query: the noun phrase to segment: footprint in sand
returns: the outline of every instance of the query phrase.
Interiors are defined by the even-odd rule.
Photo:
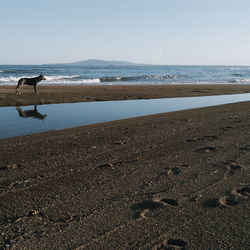
[[[116,145],[123,145],[127,143],[126,141],[117,141],[112,144]]]
[[[104,163],[106,164],[99,165],[98,168],[107,168],[115,166],[111,163]]]
[[[177,201],[173,199],[165,198],[160,199],[158,198],[154,198],[156,199],[148,200],[132,205],[131,208],[134,212],[134,217],[137,218],[146,218],[146,214],[160,208],[165,208],[163,207],[169,206],[174,207],[179,205]]]
[[[234,120],[233,123],[241,123],[243,121],[239,120]]]
[[[250,151],[250,144],[248,145],[243,146],[245,147],[240,147],[240,150],[245,151]]]
[[[204,202],[202,204],[203,207],[208,208],[225,207],[229,207],[234,206],[239,204],[239,203],[235,197],[236,196],[230,195],[232,196],[223,196],[218,199],[211,199],[207,200]]]
[[[228,162],[223,162],[223,164],[227,169],[228,171],[226,172],[230,175],[234,175],[236,171],[240,170],[242,167],[243,166],[241,166],[234,161],[226,161]]]
[[[225,207],[229,207],[234,206],[239,204],[239,201],[238,201],[236,196],[232,195],[228,195],[230,196],[223,196],[219,198],[219,204]]]
[[[214,135],[208,135],[198,138],[196,137],[187,139],[186,142],[190,142],[203,141],[210,140],[214,140],[218,138],[218,136]]]
[[[237,195],[243,198],[248,198],[250,195],[250,187],[241,187],[243,188],[235,189],[232,191],[232,194]]]
[[[231,175],[233,175],[237,170],[241,169],[241,166],[237,165],[231,165],[227,166],[227,167],[229,171],[228,173]]]
[[[201,136],[201,140],[213,140],[218,138],[218,136],[214,135],[207,135],[202,137]]]
[[[174,175],[177,175],[181,173],[181,169],[176,167],[174,167],[170,169],[170,173]]]
[[[234,127],[228,126],[227,127],[223,127],[219,129],[222,131],[227,131],[233,128]]]
[[[196,150],[195,151],[195,152],[202,153],[216,152],[220,149],[222,149],[220,147],[206,146],[201,148],[200,148]]]
[[[170,239],[167,241],[167,245],[171,247],[174,247],[176,249],[180,249],[184,250],[187,245],[187,242],[183,241],[185,240],[177,239]]]
[[[185,141],[187,142],[194,142],[198,141],[198,138],[196,137],[192,137],[194,138],[190,138]]]
[[[170,240],[165,240],[160,243],[151,249],[156,250],[168,250],[172,249],[185,250],[187,245],[187,242],[183,240],[179,239],[168,239]]]
[[[218,199],[211,199],[207,200],[202,203],[203,207],[207,208],[226,207],[230,207],[238,205],[243,199],[249,198],[250,194],[250,188],[248,187],[244,187],[240,188],[236,188],[232,190],[230,194],[226,195],[223,196]]]

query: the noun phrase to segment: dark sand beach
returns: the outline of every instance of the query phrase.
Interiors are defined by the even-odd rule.
[[[39,96],[34,93],[33,87],[25,86],[21,91],[23,95],[16,95],[15,86],[0,86],[0,106],[18,106],[36,104],[67,103],[75,102],[98,101],[118,100],[141,99],[160,98],[175,97],[198,96],[230,94],[250,93],[250,85],[226,84],[216,84],[210,85],[206,84],[182,85],[184,84],[170,85],[113,85],[85,86],[74,85],[56,86],[42,86],[38,85]]]
[[[250,102],[232,104],[161,114],[94,125],[1,140],[0,141],[0,249],[191,249],[249,249],[249,208],[250,182],[249,178],[250,158]],[[131,99],[242,93],[250,92],[250,85],[173,85],[171,86],[111,86],[39,87],[40,95],[30,94],[33,90],[26,88],[22,96],[15,96],[14,87],[0,87],[0,106],[103,100]]]

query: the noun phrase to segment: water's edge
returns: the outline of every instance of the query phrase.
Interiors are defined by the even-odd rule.
[[[0,139],[4,139],[13,137],[49,131],[69,128],[94,124],[111,121],[163,113],[190,109],[206,107],[239,102],[248,101],[250,100],[250,93],[246,93],[246,94],[193,97],[164,98],[162,99],[147,99],[133,100],[111,101],[85,102],[72,103],[51,104],[17,107],[0,107],[0,116],[1,120],[0,127]]]

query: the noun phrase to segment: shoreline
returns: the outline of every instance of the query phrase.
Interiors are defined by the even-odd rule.
[[[32,87],[26,86],[22,89],[22,95],[17,96],[15,92],[15,86],[0,86],[0,106],[15,106],[34,105],[58,103],[86,102],[95,101],[125,100],[144,99],[164,98],[173,97],[184,97],[201,96],[212,95],[231,94],[250,93],[250,85],[223,84],[203,84],[199,85],[195,84],[185,85],[177,84],[175,85],[106,85],[108,86],[100,85],[82,86],[76,85],[68,86],[70,85],[58,86],[38,86],[39,95],[36,95]]]

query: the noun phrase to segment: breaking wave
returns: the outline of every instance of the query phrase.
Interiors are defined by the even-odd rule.
[[[230,82],[234,83],[250,83],[250,78],[244,78],[240,79],[235,79]]]
[[[172,75],[161,75],[163,76],[154,75],[134,76],[116,77],[112,76],[108,77],[92,78],[86,79],[82,78],[78,75],[62,75],[46,76],[45,74],[46,81],[43,81],[39,84],[46,85],[50,85],[55,84],[55,85],[80,84],[96,84],[104,82],[136,82],[143,81],[152,80],[175,79],[179,77],[180,76]],[[0,85],[15,85],[18,81],[21,78],[26,77],[28,76],[3,76],[5,77],[0,77]],[[37,77],[34,75],[30,76],[28,77]]]
[[[46,80],[49,81],[54,81],[68,79],[76,79],[80,77],[79,75],[75,75],[67,76],[59,75],[57,76],[45,76]]]
[[[41,85],[71,85],[69,84],[73,85],[77,85],[98,84],[101,82],[99,78],[95,78],[97,79],[89,79],[73,80],[59,80],[61,81],[55,80],[45,81],[41,82]]]
[[[46,76],[46,82],[50,83],[54,83],[67,82],[67,81],[72,83],[72,80],[79,78],[79,75],[74,75],[68,76],[58,75],[56,76]],[[20,78],[24,78],[28,76],[6,76],[4,77],[0,77],[0,85],[15,85],[18,81]],[[38,75],[32,75],[28,77],[35,77]],[[68,80],[71,79],[70,81]]]
[[[119,77],[104,77],[100,78],[100,81],[103,82],[107,82],[124,81],[131,81],[144,80],[148,80],[152,79],[156,80],[169,79],[175,79],[179,77],[175,75],[164,75],[160,76],[156,75],[145,75],[143,76],[137,76]]]

